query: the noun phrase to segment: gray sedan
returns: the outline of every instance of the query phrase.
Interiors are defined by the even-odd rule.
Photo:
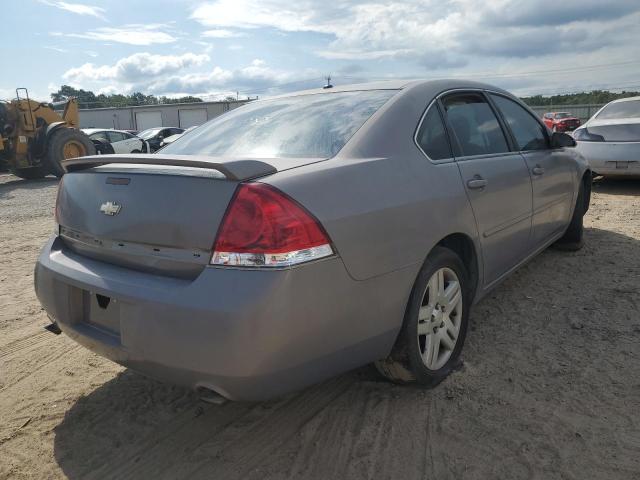
[[[614,177],[625,176],[631,176],[640,177],[640,97],[633,97],[613,101],[603,107],[586,123],[574,132],[574,137],[578,143],[577,150],[586,158],[595,174]]]
[[[56,203],[57,233],[46,243],[36,264],[36,294],[51,319],[69,336],[91,350],[144,374],[199,390],[205,399],[258,400],[276,396],[372,362],[390,381],[433,386],[445,378],[459,362],[472,306],[515,270],[554,242],[565,249],[579,249],[583,241],[582,218],[589,205],[591,172],[568,135],[548,132],[536,115],[510,93],[481,83],[454,80],[380,83],[309,91],[253,102],[214,119],[154,155],[105,155],[68,160]]]

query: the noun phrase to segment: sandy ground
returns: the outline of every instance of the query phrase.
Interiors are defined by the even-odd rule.
[[[55,179],[27,182],[0,176],[0,436],[0,478],[170,478],[329,479],[333,478],[456,479],[629,479],[640,477],[640,182],[605,181],[595,184],[592,206],[586,220],[586,247],[576,254],[549,250],[518,272],[475,308],[465,350],[464,367],[433,391],[405,388],[382,382],[368,366],[282,399],[260,404],[228,403],[222,406],[204,404],[188,391],[153,381],[92,354],[62,335],[55,336],[42,330],[48,320],[34,298],[32,270],[37,253],[53,227],[52,211],[56,185]]]

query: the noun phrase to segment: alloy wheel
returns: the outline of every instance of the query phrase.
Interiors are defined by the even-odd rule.
[[[430,278],[423,297],[422,305],[419,311],[417,329],[418,345],[422,360],[427,369],[435,371],[443,367],[452,355],[458,340],[462,319],[463,295],[459,278],[452,269],[445,267],[437,270]]]

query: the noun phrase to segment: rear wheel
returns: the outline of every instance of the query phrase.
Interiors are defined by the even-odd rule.
[[[434,386],[441,382],[457,364],[466,336],[470,298],[468,274],[460,258],[451,250],[441,247],[435,247],[422,268],[412,291],[401,331],[390,355],[386,359],[376,362],[376,366],[380,373],[390,380],[399,383],[416,383],[426,386]]]
[[[49,173],[47,168],[41,165],[41,166],[32,167],[26,168],[21,168],[15,169],[12,173],[17,176],[24,179],[38,179],[43,178]]]
[[[585,192],[584,183],[582,183],[580,187],[573,214],[571,221],[564,235],[556,242],[555,247],[562,250],[573,251],[580,250],[584,244],[584,234],[583,219],[587,209],[585,206]]]
[[[45,162],[50,172],[59,177],[63,175],[64,171],[60,163],[62,160],[95,154],[96,150],[92,142],[87,135],[77,130],[69,128],[62,128],[52,133],[48,140],[47,150],[45,158]]]

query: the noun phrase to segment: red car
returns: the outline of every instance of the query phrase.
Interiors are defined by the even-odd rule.
[[[568,112],[550,112],[544,114],[543,121],[547,127],[553,131],[561,132],[572,131],[579,127],[581,123],[579,119]]]

